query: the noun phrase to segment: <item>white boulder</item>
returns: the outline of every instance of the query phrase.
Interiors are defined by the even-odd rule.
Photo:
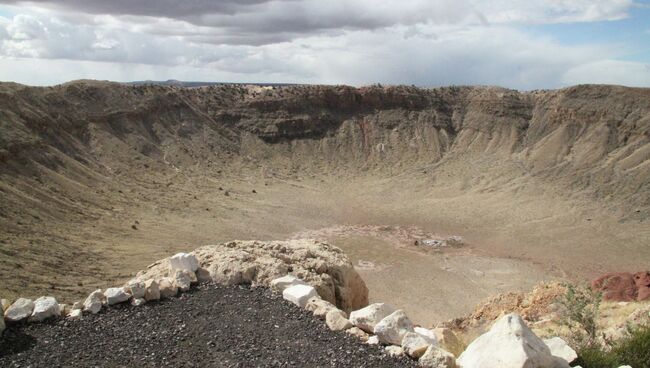
[[[413,324],[403,310],[397,310],[380,321],[374,328],[374,334],[378,336],[379,340],[383,343],[397,345],[401,344],[405,334],[409,332],[414,332]]]
[[[373,333],[375,325],[379,323],[383,319],[395,311],[393,307],[384,303],[375,303],[350,313],[350,322],[357,327],[369,333]]]
[[[158,282],[152,279],[149,279],[145,281],[145,293],[144,298],[146,301],[159,300],[160,298],[160,293],[159,286]]]
[[[126,292],[125,288],[119,287],[114,288],[109,288],[105,290],[104,294],[106,298],[107,305],[113,305],[127,301],[131,298],[131,295]]]
[[[169,264],[172,271],[177,270],[185,270],[193,273],[196,272],[199,267],[199,263],[197,259],[193,254],[185,253],[178,253],[173,256],[169,258]]]
[[[433,330],[421,327],[417,326],[419,327],[414,327],[414,332],[421,336],[427,342],[432,345],[438,345],[436,334]]]
[[[501,317],[488,332],[480,336],[470,344],[457,360],[458,365],[463,368],[501,368],[505,367],[512,368],[565,368],[570,366],[567,362],[554,357],[546,344],[529,329],[519,315],[512,313]]]
[[[311,286],[307,285],[295,285],[285,289],[283,292],[283,298],[302,308],[304,308],[310,298],[319,296],[315,288]]]
[[[422,336],[415,332],[409,332],[404,335],[402,340],[401,345],[405,352],[410,356],[417,359],[421,357],[425,352],[428,348],[432,344]]]
[[[185,292],[190,290],[192,281],[192,275],[190,271],[184,270],[176,270],[174,274],[174,284],[181,292]]]
[[[34,302],[30,299],[23,298],[19,298],[4,312],[4,316],[7,321],[15,322],[20,321],[26,318],[30,317],[34,309]]]
[[[421,356],[418,362],[421,367],[432,368],[457,368],[457,363],[454,355],[443,349],[436,346],[430,345],[427,349],[425,353]],[[484,366],[467,366],[474,368],[481,368]],[[510,366],[502,366],[499,368],[510,368]]]
[[[80,319],[82,316],[82,310],[80,309],[73,309],[66,318],[73,320]]]
[[[90,294],[86,299],[83,304],[84,310],[94,314],[98,313],[101,309],[103,305],[104,300],[106,299],[102,291],[98,289]]]
[[[555,337],[543,340],[550,350],[552,355],[556,357],[564,360],[568,363],[572,363],[574,361],[578,358],[576,351],[569,346],[566,341],[559,337]]]
[[[136,280],[132,280],[127,284],[127,289],[131,295],[134,299],[144,298],[146,291],[146,287],[145,282],[140,281]]]
[[[328,311],[325,318],[326,324],[330,330],[335,331],[347,330],[352,327],[351,322],[347,319],[347,315],[342,311],[338,309],[333,309]]]
[[[44,320],[48,318],[60,315],[60,308],[58,303],[56,299],[52,297],[39,297],[34,303],[34,308],[29,320],[35,322]]]
[[[276,289],[274,290],[282,291],[287,288],[296,285],[308,285],[307,283],[293,275],[286,275],[279,278],[273,279],[270,283],[271,288]]]

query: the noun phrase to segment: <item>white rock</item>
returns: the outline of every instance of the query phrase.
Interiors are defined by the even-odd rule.
[[[160,293],[160,297],[163,298],[170,298],[176,296],[178,292],[178,288],[175,285],[172,279],[168,278],[161,278],[163,279],[159,280],[158,285]]]
[[[570,367],[567,362],[554,357],[546,344],[529,329],[519,315],[513,313],[505,315],[498,320],[489,331],[475,339],[460,356],[457,362],[461,368],[473,368],[477,367],[486,368],[549,368]]]
[[[373,333],[375,325],[379,323],[383,319],[395,311],[393,307],[384,303],[375,303],[363,308],[350,313],[350,322],[357,327],[369,333]]]
[[[113,305],[127,301],[131,298],[131,295],[127,293],[125,289],[121,287],[117,287],[113,288],[109,288],[105,290],[104,294],[106,298],[107,305]]]
[[[454,355],[439,347],[431,345],[427,349],[425,353],[421,356],[418,362],[421,367],[432,368],[457,368],[456,361]],[[473,368],[483,368],[483,366],[470,366]],[[510,366],[502,366],[499,368],[510,368]]]
[[[144,298],[146,290],[146,287],[144,282],[136,280],[131,280],[127,286],[127,289],[130,293],[134,299]]]
[[[131,305],[136,306],[140,306],[146,303],[146,300],[143,298],[133,298],[131,301]]]
[[[374,335],[372,336],[371,336],[367,339],[366,343],[370,345],[378,345],[380,342],[378,337]]]
[[[318,296],[309,299],[305,307],[306,310],[312,312],[314,316],[320,319],[325,319],[327,314],[331,310],[339,309],[331,303],[322,299]]]
[[[568,363],[575,361],[578,357],[576,351],[569,346],[562,338],[558,337],[554,337],[552,338],[543,340],[546,345],[548,346],[553,356],[560,358],[564,360]]]
[[[60,308],[58,303],[55,298],[51,297],[41,297],[36,299],[34,303],[34,308],[29,320],[35,322],[44,320],[48,318],[60,315]]]
[[[427,349],[432,344],[422,336],[415,332],[409,332],[404,335],[402,340],[401,345],[405,352],[410,356],[417,359],[423,355]]]
[[[177,270],[185,270],[193,273],[196,272],[199,267],[198,259],[192,254],[186,253],[178,253],[171,257],[170,257],[169,261],[170,267],[172,271]]]
[[[94,314],[98,313],[102,309],[103,303],[106,298],[101,290],[96,290],[89,295],[86,299],[83,304],[84,310]]]
[[[413,324],[407,316],[402,310],[397,310],[380,321],[374,328],[374,334],[378,336],[379,339],[382,343],[400,345],[405,334],[409,332],[414,332]]]
[[[8,299],[6,299],[2,298],[1,300],[0,298],[0,305],[5,311],[8,310],[11,305],[11,304]]]
[[[404,350],[402,347],[393,345],[390,345],[385,348],[386,353],[390,356],[395,357],[396,357],[404,355]]]
[[[292,275],[286,275],[275,279],[270,282],[270,287],[279,291],[282,291],[287,288],[296,285],[308,285],[307,283],[300,279]]]
[[[82,316],[82,310],[80,309],[73,309],[70,313],[67,318],[73,320],[80,319]]]
[[[347,330],[353,326],[349,320],[347,319],[347,315],[342,311],[338,309],[332,309],[327,312],[325,319],[326,324],[330,330],[335,331]]]
[[[414,327],[414,332],[421,336],[426,341],[430,344],[433,345],[438,345],[437,336],[436,338],[436,333],[432,330],[417,326],[419,327]]]
[[[152,279],[148,279],[145,283],[145,294],[144,298],[146,301],[159,300],[160,298],[160,292],[159,287],[159,283]]]
[[[71,307],[67,304],[59,304],[59,315],[64,317],[68,315],[71,309]]]
[[[186,270],[176,270],[174,274],[174,284],[181,292],[185,292],[190,290],[192,281],[191,273]]]
[[[34,309],[34,302],[30,299],[23,298],[19,298],[5,311],[4,316],[7,321],[15,322],[20,321],[26,318],[30,317]]]
[[[302,308],[304,308],[310,298],[318,296],[318,295],[314,287],[307,285],[295,285],[285,289],[283,292],[283,298]]]

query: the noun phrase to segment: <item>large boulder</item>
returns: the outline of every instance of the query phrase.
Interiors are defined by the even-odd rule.
[[[418,362],[421,367],[432,368],[457,368],[456,360],[454,355],[439,347],[431,345],[420,358]],[[470,366],[473,368],[480,368],[483,366]],[[499,368],[510,368],[510,366],[502,366]]]
[[[387,316],[396,311],[392,306],[384,303],[375,303],[363,308],[350,313],[350,322],[357,327],[369,333],[373,333],[375,326]]]
[[[309,300],[314,297],[318,297],[318,295],[315,288],[309,285],[295,285],[285,289],[282,294],[284,299],[304,309]]]
[[[104,294],[106,298],[106,303],[109,305],[113,305],[128,301],[132,296],[126,292],[125,288],[118,287],[116,288],[109,288],[105,290]]]
[[[225,284],[259,284],[269,286],[272,280],[285,276],[290,272],[294,276],[313,286],[321,297],[346,312],[366,306],[368,302],[368,289],[348,258],[340,249],[325,242],[308,239],[298,239],[285,241],[238,241],[201,247],[190,253],[196,257],[202,269],[207,270],[214,282]],[[174,277],[169,259],[164,259],[153,264],[136,276],[140,280]]]
[[[29,320],[35,322],[44,320],[51,317],[59,316],[61,311],[61,310],[57,301],[54,297],[39,297],[34,303],[34,308]]]
[[[409,332],[414,332],[414,325],[403,310],[397,310],[380,321],[374,328],[374,332],[381,342],[387,344],[400,345],[405,335]]]
[[[183,270],[195,273],[199,267],[199,263],[197,259],[193,254],[185,253],[178,253],[173,256],[169,258],[169,265],[171,270]]]
[[[574,361],[578,358],[576,351],[569,346],[566,341],[559,337],[555,337],[551,338],[542,340],[549,348],[553,356],[560,358],[564,360],[568,363],[572,363]]]
[[[90,313],[94,314],[98,313],[101,309],[103,305],[106,298],[102,291],[98,289],[91,293],[86,299],[83,304],[84,311],[90,312]]]
[[[569,364],[565,361],[554,357],[546,344],[529,329],[519,315],[514,313],[505,315],[497,321],[490,330],[473,341],[460,356],[457,361],[458,365],[463,368],[568,368]]]
[[[23,298],[19,298],[4,312],[4,316],[7,321],[17,322],[30,317],[34,309],[34,302],[30,299]]]

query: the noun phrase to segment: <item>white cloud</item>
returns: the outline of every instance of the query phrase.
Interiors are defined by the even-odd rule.
[[[622,84],[627,86],[646,87],[650,86],[650,63],[646,63],[612,60],[600,60],[598,61],[582,64],[568,70],[564,75],[562,79],[563,83],[571,85],[576,84]]]
[[[597,79],[639,83],[632,72],[639,72],[638,64],[630,63],[629,68],[608,70],[602,67],[619,53],[621,48],[599,45],[565,46],[551,39],[528,34],[520,29],[521,24],[604,20],[625,17],[632,4],[630,0],[517,0],[513,1],[445,0],[404,0],[399,3],[359,0],[354,2],[338,0],[324,2],[315,0],[226,2],[218,6],[210,3],[201,14],[200,1],[189,1],[186,9],[173,16],[180,2],[162,1],[149,13],[141,3],[131,5],[125,1],[107,2],[74,0],[58,4],[55,8],[30,5],[12,8],[13,18],[0,18],[0,79],[35,84],[48,84],[83,78],[111,79],[115,80],[172,79],[260,82],[338,83],[352,84],[387,83],[429,86],[453,84],[489,84],[523,89],[552,88],[589,79],[590,70],[600,73]],[[67,9],[73,4],[78,4],[78,10]]]

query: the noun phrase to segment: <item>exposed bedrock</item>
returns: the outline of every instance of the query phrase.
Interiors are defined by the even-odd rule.
[[[291,274],[313,286],[323,299],[346,311],[358,309],[368,304],[368,290],[364,282],[354,268],[346,255],[338,248],[327,243],[309,239],[300,239],[285,241],[236,241],[215,245],[208,245],[190,252],[198,259],[200,267],[197,273],[207,272],[214,282],[227,285],[240,284],[257,284],[270,286],[272,280]],[[136,277],[138,280],[159,279],[172,276],[174,272],[170,259],[166,258],[151,265],[145,270],[138,273]]]

